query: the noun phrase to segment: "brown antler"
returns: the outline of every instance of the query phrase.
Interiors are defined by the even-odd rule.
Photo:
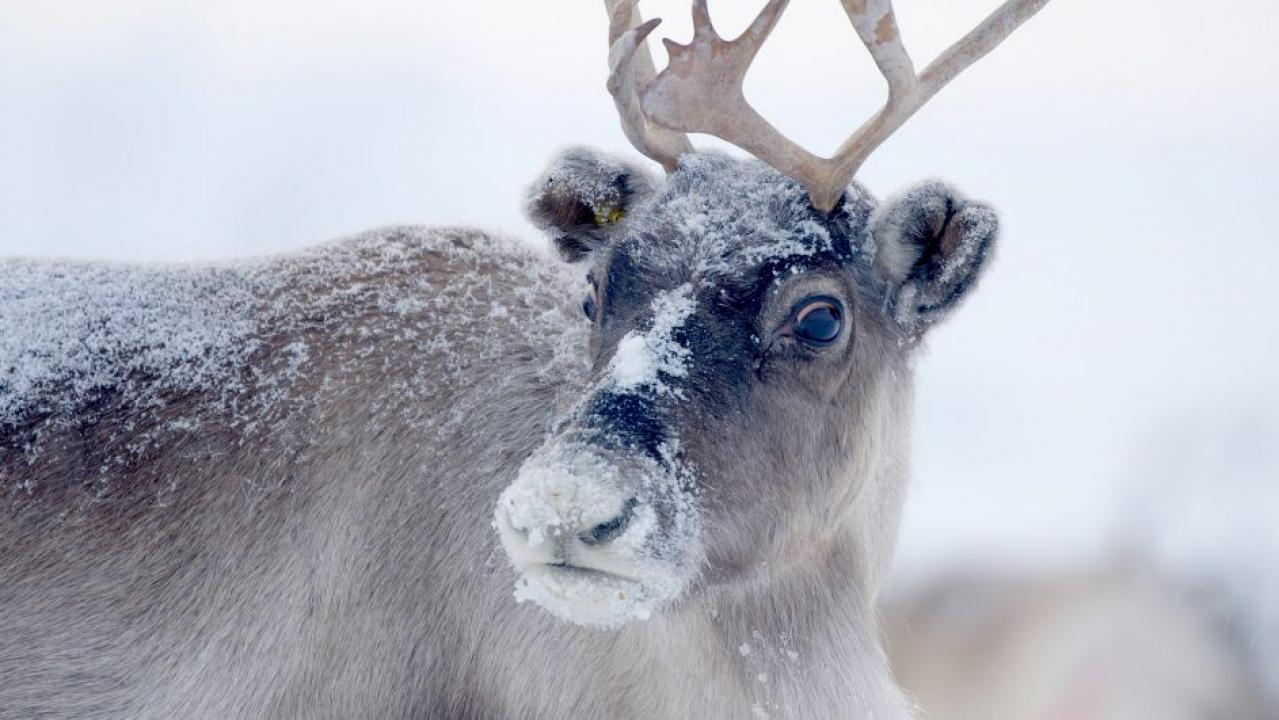
[[[611,12],[610,89],[623,116],[624,130],[638,149],[671,169],[679,155],[692,149],[683,133],[700,132],[715,135],[744,149],[806,186],[814,206],[823,211],[832,209],[868,155],[954,77],[990,51],[1049,0],[1008,0],[919,74],[903,44],[889,0],[841,0],[849,19],[888,83],[888,98],[884,107],[857,130],[829,160],[814,155],[783,136],[746,102],[742,89],[743,80],[759,48],[777,22],[789,0],[770,0],[747,30],[735,40],[723,41],[712,28],[705,0],[693,0],[694,37],[688,46],[665,41],[671,64],[649,82],[654,67],[643,41],[656,25],[656,20],[638,25],[637,0],[608,0]],[[665,127],[668,135],[659,140],[656,132]]]

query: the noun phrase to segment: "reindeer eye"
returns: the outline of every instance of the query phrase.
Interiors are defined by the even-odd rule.
[[[584,315],[590,320],[594,321],[595,317],[597,302],[596,303],[597,290],[593,281],[590,281],[588,293],[584,299],[581,306]]]
[[[808,345],[821,347],[829,345],[838,337],[842,326],[842,311],[838,302],[830,298],[814,298],[804,302],[796,314],[792,325],[794,337]]]

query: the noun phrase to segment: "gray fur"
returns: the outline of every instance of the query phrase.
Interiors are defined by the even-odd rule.
[[[623,226],[620,222],[612,223],[608,221],[610,213],[620,213],[624,220],[624,211],[654,193],[655,181],[641,168],[586,148],[571,148],[562,152],[540,177],[529,186],[525,200],[525,213],[535,226],[551,233],[553,243],[566,261],[576,261],[607,244]]]
[[[877,204],[863,189],[853,186],[836,216],[816,216],[799,187],[761,165],[699,154],[660,187],[627,196],[622,227],[582,243],[594,274],[607,278],[611,261],[626,254],[629,286],[591,327],[579,314],[583,272],[474,231],[402,228],[373,233],[297,256],[217,268],[248,296],[233,307],[241,349],[187,347],[176,354],[122,341],[100,357],[138,369],[79,390],[72,370],[30,370],[22,383],[0,381],[0,399],[17,410],[0,420],[0,487],[8,507],[0,529],[0,718],[57,717],[587,717],[907,717],[910,709],[890,677],[873,609],[893,544],[907,477],[914,328],[889,311],[905,278],[875,261],[884,243],[923,242],[912,234],[873,236]],[[654,557],[680,566],[682,587],[649,618],[604,630],[567,623],[511,595],[517,580],[491,523],[495,502],[542,447],[599,430],[586,403],[599,396],[614,351],[628,332],[650,328],[653,297],[686,285],[696,304],[685,377],[665,377],[673,393],[645,406],[672,436],[698,520],[684,555]],[[802,361],[793,349],[767,348],[745,328],[772,327],[811,284],[845,299],[852,332],[829,354]],[[749,295],[758,286],[758,316],[716,305],[717,288]],[[165,384],[167,368],[199,366],[210,352],[222,359],[208,372]],[[592,445],[613,463],[634,459],[634,446]],[[33,271],[30,263],[0,264],[0,278]],[[199,295],[178,295],[172,305],[185,308]],[[9,309],[31,288],[0,299]],[[0,331],[24,325],[4,316]]]

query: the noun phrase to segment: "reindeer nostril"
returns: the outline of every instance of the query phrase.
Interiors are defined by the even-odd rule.
[[[634,511],[638,504],[637,498],[631,498],[625,504],[620,514],[605,522],[597,525],[588,531],[579,534],[579,540],[588,545],[597,545],[609,542],[624,534],[634,515]]]

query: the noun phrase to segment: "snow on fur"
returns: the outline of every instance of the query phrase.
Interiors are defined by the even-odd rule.
[[[679,594],[689,579],[684,570],[688,565],[672,561],[680,556],[696,554],[699,516],[694,496],[687,490],[691,471],[678,460],[674,437],[663,446],[664,463],[641,457],[629,458],[625,470],[590,447],[553,436],[521,469],[517,478],[499,497],[495,526],[502,532],[527,532],[527,551],[520,540],[508,544],[508,552],[520,575],[514,593],[518,602],[531,601],[560,618],[576,623],[608,627],[647,617]],[[624,336],[597,387],[614,392],[661,396],[680,395],[662,379],[686,376],[690,350],[675,339],[674,334],[696,310],[691,283],[658,294],[652,302],[652,317],[645,332],[631,331]],[[593,568],[613,573],[591,572],[550,563],[564,551],[544,547],[549,537],[572,546],[572,534],[617,517],[629,497],[639,499],[624,533],[609,544],[607,551],[593,553],[592,562],[607,558],[607,566]],[[657,518],[659,505],[670,526],[660,533]]]
[[[507,548],[520,575],[513,594],[518,602],[531,601],[563,620],[605,628],[647,618],[677,596],[688,582],[687,565],[672,561],[682,555],[696,555],[699,515],[694,497],[688,490],[691,471],[678,460],[673,437],[664,447],[664,464],[640,457],[630,457],[625,470],[588,446],[554,436],[521,467],[518,477],[500,496],[495,524],[501,532],[527,532],[527,551],[518,540]],[[686,283],[654,297],[646,331],[631,330],[619,342],[612,359],[595,390],[655,396],[681,395],[664,380],[686,376],[690,350],[674,336],[696,309],[692,284]],[[639,499],[624,533],[601,551],[592,551],[591,571],[550,562],[569,550],[543,547],[552,541],[574,546],[573,534],[614,518],[632,496]],[[659,505],[670,526],[663,533],[657,521]]]
[[[674,449],[666,448],[664,465],[642,458],[631,458],[625,470],[587,446],[552,438],[521,467],[518,477],[500,496],[495,524],[500,532],[528,532],[528,552],[508,544],[508,553],[519,575],[513,592],[517,602],[532,602],[564,621],[599,627],[612,627],[648,618],[678,596],[691,579],[688,570],[698,564],[678,561],[699,558],[700,548],[696,540],[700,518],[693,496],[687,491],[688,469],[676,459]],[[624,532],[602,549],[592,550],[589,564],[570,568],[551,559],[573,559],[573,550],[553,547],[555,543],[575,544],[570,535],[616,516],[628,497],[639,498]],[[658,522],[659,514],[666,518],[667,527]]]
[[[697,312],[699,300],[718,294],[726,284],[754,283],[761,267],[835,251],[832,233],[815,219],[805,190],[763,163],[740,162],[722,154],[703,153],[682,158],[679,169],[658,192],[634,196],[618,226],[582,226],[574,210],[582,205],[595,209],[612,205],[624,167],[590,152],[572,152],[553,165],[530,190],[529,205],[534,222],[556,233],[576,232],[579,243],[565,256],[576,257],[581,246],[600,248],[606,242],[619,242],[639,278],[671,283],[656,286],[636,325],[619,339],[603,372],[575,412],[589,412],[596,394],[638,396],[658,407],[682,399],[681,384],[695,359],[683,328]],[[597,449],[567,436],[553,436],[521,469],[518,477],[499,499],[495,522],[514,566],[522,573],[514,591],[518,601],[533,601],[561,619],[589,625],[611,626],[647,617],[677,596],[699,568],[701,514],[695,492],[697,471],[679,459],[679,437],[667,427],[658,463],[640,452],[601,458]],[[624,498],[637,497],[636,518],[606,550],[579,548],[573,536],[616,516]],[[849,190],[847,222],[864,228],[873,201],[857,186]],[[663,521],[644,524],[645,512]]]
[[[741,277],[773,259],[811,255],[832,248],[829,231],[813,219],[808,197],[799,185],[762,163],[738,161],[728,156],[710,152],[682,157],[678,174],[672,175],[664,191],[647,207],[631,213],[630,233],[644,238],[649,249],[638,243],[635,249],[655,262],[678,264],[691,268],[701,287],[711,287],[726,277]],[[859,186],[851,186],[845,204],[853,208],[867,202],[868,197]]]
[[[989,208],[970,203],[955,212],[956,193],[940,181],[925,181],[905,191],[879,207],[873,222],[880,236],[873,249],[876,263],[887,277],[906,278],[893,301],[893,318],[914,336],[955,308],[955,298],[964,296],[986,262],[998,232],[997,214]],[[940,264],[927,266],[922,274],[914,271],[927,248],[908,239],[930,237],[942,232],[946,234],[942,242],[957,240],[957,244],[938,254],[945,259]]]
[[[660,394],[668,394],[674,392],[661,382],[661,375],[680,377],[687,375],[686,363],[691,351],[674,338],[674,334],[695,311],[696,306],[692,296],[693,287],[686,283],[672,290],[660,293],[652,303],[653,317],[648,332],[629,331],[618,343],[610,368],[611,381],[619,391],[631,391],[641,388],[649,388]]]
[[[566,621],[609,628],[634,619],[644,619],[683,588],[681,580],[663,563],[646,555],[644,547],[654,540],[657,527],[656,513],[650,503],[638,504],[624,534],[612,542],[607,551],[614,574],[590,573],[534,561],[517,567],[521,574],[515,585],[514,596],[518,602],[531,601]],[[529,546],[536,552],[547,550],[544,546],[576,528],[603,522],[616,515],[626,499],[616,490],[623,475],[617,466],[593,453],[553,442],[523,465],[518,480],[502,493],[499,503],[515,527],[530,529]],[[660,474],[661,469],[653,467],[649,471]]]
[[[262,290],[250,275],[227,268],[150,267],[119,267],[61,262],[51,263],[18,260],[0,266],[0,426],[13,426],[31,414],[66,416],[92,396],[111,388],[132,395],[142,407],[159,403],[163,395],[218,386],[232,388],[243,385],[235,374],[257,346],[255,323],[249,315]]]
[[[281,443],[294,442],[287,429],[304,420],[306,407],[354,382],[376,389],[369,402],[378,423],[406,422],[420,431],[443,435],[457,431],[469,409],[461,399],[445,417],[427,416],[421,399],[459,393],[460,369],[516,347],[551,348],[540,371],[556,377],[581,377],[586,325],[572,316],[571,303],[581,283],[565,267],[514,241],[464,230],[389,227],[292,255],[212,265],[120,265],[22,260],[0,261],[0,488],[34,489],[27,466],[38,461],[50,443],[89,423],[98,433],[90,447],[104,484],[111,469],[139,458],[151,448],[208,432],[229,432],[243,440],[255,435]],[[491,282],[514,276],[501,302],[522,305],[521,313],[494,300]],[[409,364],[391,385],[377,383],[389,361]],[[477,404],[501,387],[466,396]]]

